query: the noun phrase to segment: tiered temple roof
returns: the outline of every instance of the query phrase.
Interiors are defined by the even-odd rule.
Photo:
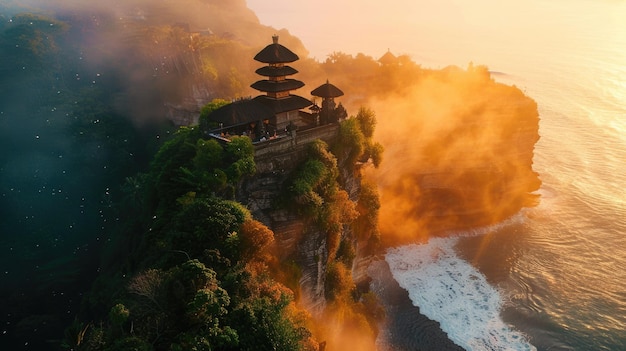
[[[299,72],[287,64],[299,59],[297,55],[285,47],[278,43],[278,36],[273,36],[273,43],[268,45],[257,54],[254,59],[267,65],[256,70],[257,74],[266,78],[256,81],[251,87],[265,93],[252,98],[240,99],[217,109],[209,115],[209,125],[219,126],[206,132],[222,141],[227,142],[228,136],[237,135],[244,135],[252,138],[254,143],[286,139],[294,141],[297,129],[300,136],[310,132],[308,138],[314,138],[316,132],[325,137],[332,137],[331,133],[336,133],[336,122],[345,117],[345,109],[337,107],[334,102],[334,98],[344,95],[342,91],[328,81],[311,92],[313,96],[317,96],[323,99],[321,108],[316,105],[311,108],[312,113],[301,110],[314,104],[310,100],[290,92],[306,85],[301,81],[287,77]],[[318,128],[328,124],[330,128]]]
[[[325,98],[332,98],[339,97],[344,95],[343,91],[342,91],[334,85],[332,84],[327,80],[326,83],[323,84],[312,91],[311,90],[311,95],[320,97]]]
[[[266,92],[266,95],[257,96],[254,100],[264,104],[272,109],[275,113],[279,113],[302,109],[311,105],[311,101],[300,96],[291,94],[291,91],[303,87],[305,84],[301,81],[285,77],[298,73],[297,70],[285,64],[296,61],[300,58],[289,49],[278,43],[278,36],[273,36],[273,43],[267,46],[258,53],[254,58],[257,61],[269,64],[256,70],[257,74],[269,78],[252,83],[251,87],[262,92]]]
[[[316,112],[319,113],[319,123],[324,124],[331,122],[337,122],[342,116],[336,112],[337,106],[334,100],[335,97],[339,97],[344,95],[343,91],[338,88],[327,80],[326,82],[315,89],[311,91],[311,95],[321,97],[322,101],[321,108],[317,107]]]

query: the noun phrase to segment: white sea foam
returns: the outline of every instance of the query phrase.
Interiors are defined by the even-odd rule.
[[[509,327],[499,316],[502,300],[498,290],[491,286],[483,275],[467,262],[459,258],[453,250],[458,238],[451,238],[432,238],[428,243],[420,245],[411,245],[389,250],[386,255],[386,260],[390,267],[394,278],[400,286],[407,290],[414,305],[419,306],[421,313],[431,319],[439,322],[452,341],[467,350],[537,350],[526,339],[525,335]]]

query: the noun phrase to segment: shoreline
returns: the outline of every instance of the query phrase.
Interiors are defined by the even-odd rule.
[[[376,342],[378,350],[385,351],[423,350],[442,351],[463,351],[464,349],[452,342],[444,331],[442,331],[438,322],[432,320],[420,313],[419,307],[413,305],[406,290],[399,286],[393,277],[388,265],[383,258],[370,263],[367,274],[371,277],[370,288],[378,297],[386,313],[385,319],[380,326],[380,331]]]

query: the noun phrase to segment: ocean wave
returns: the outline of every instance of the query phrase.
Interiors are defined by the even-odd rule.
[[[454,249],[459,237],[431,238],[428,243],[419,245],[409,245],[389,250],[385,257],[394,278],[408,293],[414,305],[419,307],[421,312],[427,317],[440,323],[441,327],[456,344],[467,350],[537,350],[528,341],[524,334],[511,328],[500,318],[500,310],[503,304],[499,291],[488,283],[484,275],[467,262],[457,256]]]

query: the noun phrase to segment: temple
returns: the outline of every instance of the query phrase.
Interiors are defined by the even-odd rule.
[[[379,58],[378,62],[382,65],[384,66],[395,65],[398,63],[398,59],[395,55],[391,53],[390,49],[388,49],[388,50],[383,56]]]
[[[273,41],[254,56],[254,60],[266,64],[254,71],[264,78],[253,83],[251,87],[263,93],[253,98],[239,99],[212,112],[208,117],[210,123],[214,128],[204,131],[210,136],[224,142],[228,142],[229,137],[237,135],[251,137],[258,155],[270,144],[276,145],[286,141],[292,149],[296,144],[319,138],[326,140],[337,135],[337,123],[347,115],[341,104],[336,105],[334,99],[344,94],[341,90],[328,82],[313,90],[311,95],[323,98],[321,109],[308,99],[292,93],[305,85],[302,81],[290,77],[299,72],[289,65],[300,58],[285,46],[278,43],[279,36],[272,36]],[[305,110],[308,106],[310,111]]]
[[[278,43],[278,36],[273,36],[273,43],[267,46],[256,55],[254,59],[267,65],[256,70],[256,73],[267,78],[253,83],[251,87],[267,94],[254,98],[258,101],[271,108],[276,114],[280,116],[280,122],[284,122],[291,117],[294,117],[293,112],[312,105],[311,101],[297,95],[291,94],[291,91],[303,87],[304,82],[286,77],[298,73],[298,71],[285,64],[297,61],[299,57],[287,48]]]
[[[342,110],[345,111],[341,106],[338,112],[334,98],[339,97],[344,95],[343,91],[342,91],[327,80],[326,83],[311,91],[311,95],[323,98],[322,99],[322,108],[317,110],[319,114],[319,123],[324,124],[331,122],[336,122],[345,117],[341,115]]]

